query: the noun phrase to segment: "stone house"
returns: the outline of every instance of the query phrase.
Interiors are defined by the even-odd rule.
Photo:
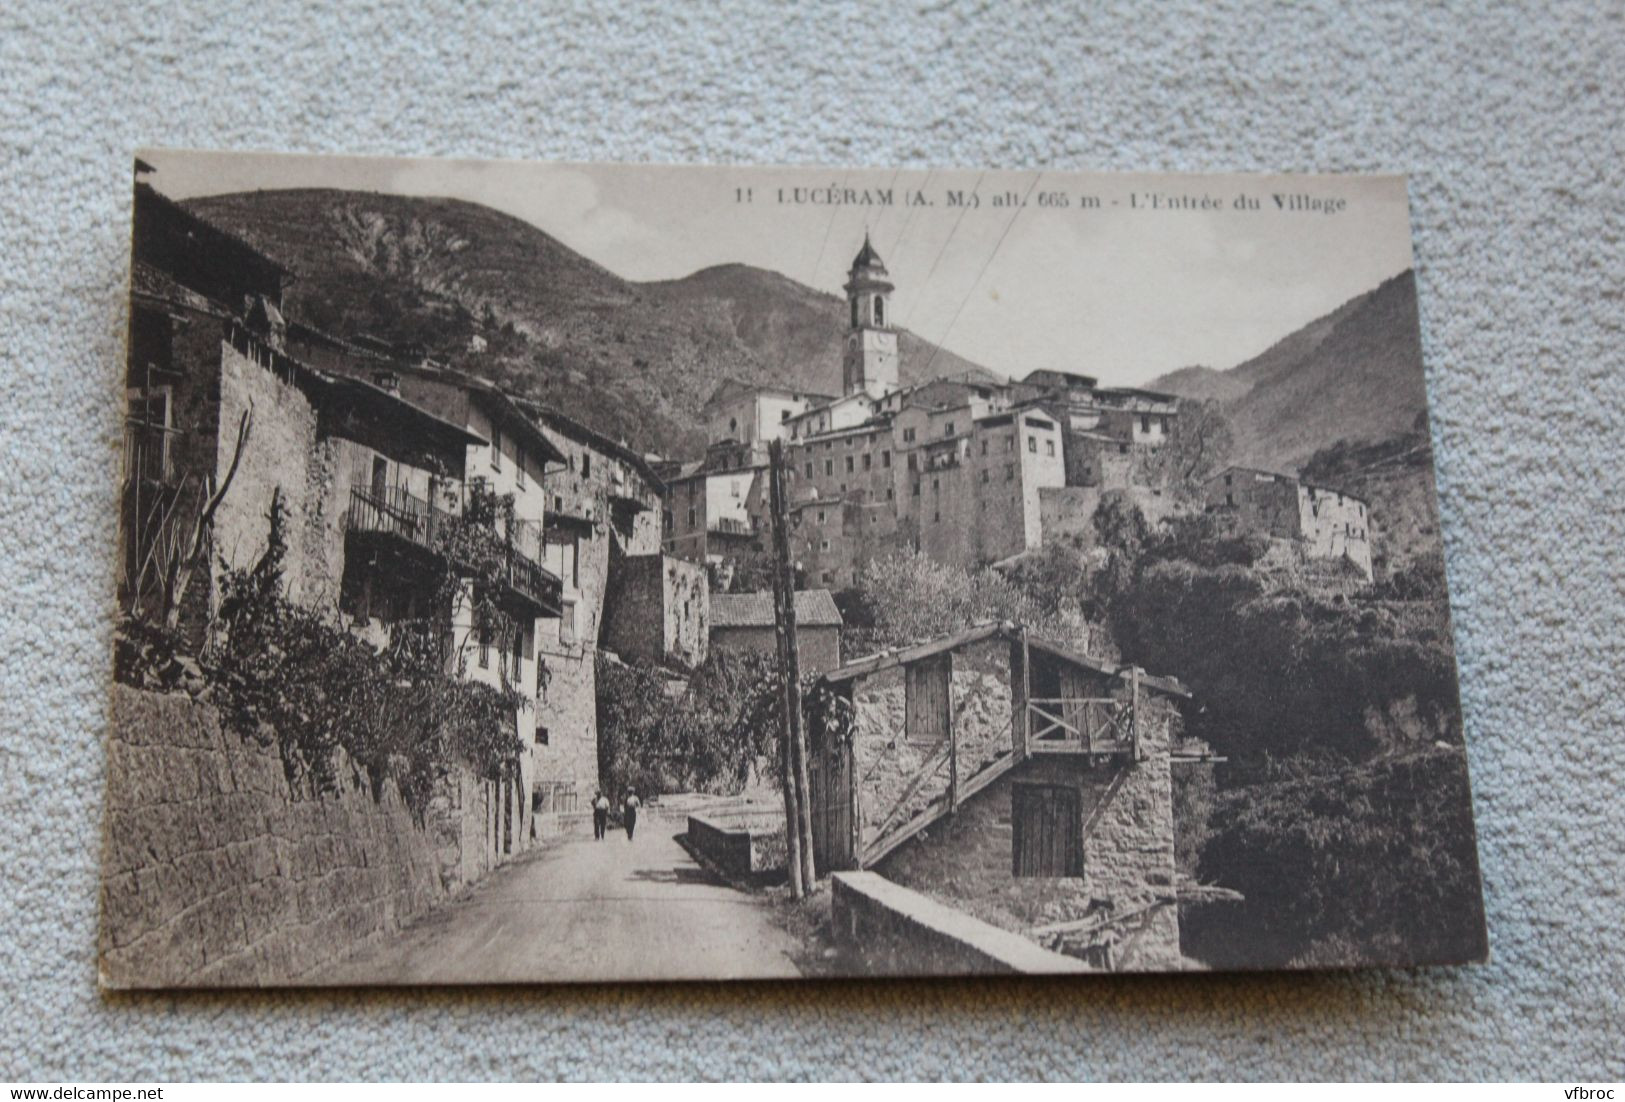
[[[611,563],[613,583],[607,595],[600,646],[626,660],[669,666],[682,670],[693,669],[704,662],[710,646],[711,606],[707,571],[699,564],[661,553],[620,556]]]
[[[751,502],[760,500],[768,466],[767,444],[725,440],[711,443],[704,460],[682,464],[666,478],[663,545],[667,553],[714,568],[753,552],[759,545],[760,529]]]
[[[290,600],[343,615],[351,630],[378,643],[404,618],[445,615],[453,633],[466,588],[447,610],[426,608],[425,579],[435,573],[437,528],[461,516],[468,460],[488,439],[403,397],[396,386],[370,381],[370,363],[349,363],[347,373],[335,373],[340,342],[332,341],[322,368],[297,355],[294,328],[282,317],[280,287],[288,274],[273,262],[139,182],[135,194],[125,474],[121,497],[121,604],[148,617],[172,603],[174,623],[188,646],[200,647],[217,610],[222,572],[254,565],[266,547],[273,499],[286,516],[284,582]],[[454,821],[456,877],[474,876],[523,844],[531,829],[520,783],[459,776],[444,808]],[[218,496],[200,565],[178,601],[166,598],[163,563],[188,544],[208,495]],[[499,602],[534,616],[556,607],[557,592],[544,576],[514,571],[498,596]]]
[[[211,484],[229,468],[240,428],[240,412],[222,411],[222,375],[262,388],[269,396],[260,437],[268,437],[284,404],[275,397],[295,385],[296,372],[279,353],[282,291],[292,274],[241,240],[200,220],[142,181],[135,186],[132,231],[131,309],[126,374],[127,408],[120,524],[119,595],[122,607],[161,612],[176,588],[160,560],[176,558],[183,533],[164,517],[191,518],[203,512]],[[193,646],[200,644],[214,606],[217,555],[209,553],[205,570],[176,596],[172,617]],[[215,545],[245,544],[251,533],[235,530],[247,521],[222,501],[225,514],[215,525]],[[296,435],[314,439],[314,412],[303,397],[290,389],[286,402]],[[292,553],[291,587],[304,589],[303,542]],[[245,323],[250,308],[256,308],[260,333],[252,334]],[[329,571],[330,592],[336,594],[337,573]]]
[[[1369,503],[1334,490],[1305,483],[1288,475],[1232,465],[1204,482],[1204,499],[1207,510],[1233,519],[1240,529],[1288,542],[1304,559],[1347,561],[1369,582],[1373,579]]]
[[[661,515],[664,485],[648,462],[637,452],[540,403],[519,399],[520,405],[561,458],[544,476],[549,511],[545,535],[545,563],[562,578],[562,613],[556,621],[543,625],[538,644],[551,674],[530,745],[539,780],[533,796],[538,813],[560,813],[585,808],[598,784],[596,662],[611,627],[610,604],[627,584],[635,584],[641,575],[626,565],[661,560]],[[662,618],[640,625],[655,640],[677,635],[678,609],[662,606]],[[703,571],[689,566],[698,579],[703,602]],[[687,594],[690,611],[695,607],[693,592]],[[682,639],[692,641],[692,625]],[[686,645],[674,638],[674,649]]]
[[[713,651],[750,652],[772,656],[777,654],[776,619],[772,592],[717,594],[711,597],[710,645]],[[841,660],[840,633],[844,621],[828,589],[797,590],[795,598],[799,666],[803,674],[823,674],[838,667]]]
[[[860,728],[849,746],[810,746],[815,852],[821,869],[867,869],[945,903],[1073,954],[1104,970],[1180,968],[1178,897],[1171,770],[1179,728],[1178,707],[1190,694],[1178,681],[1104,663],[1010,624],[986,624],[932,641],[853,661],[824,675],[825,686],[854,700]],[[888,781],[885,756],[905,753],[912,768]]]
[[[1178,398],[1173,395],[1136,388],[1100,387],[1095,377],[1053,369],[1034,370],[1011,389],[1024,400],[1037,401],[1062,425],[1065,436],[1067,486],[1127,489],[1136,482],[1137,459],[1176,440],[1178,423]]]
[[[719,384],[702,409],[708,441],[729,441],[748,445],[759,444],[786,437],[790,421],[808,409],[830,401],[830,396],[798,392],[791,389],[747,383],[731,378]]]
[[[1001,408],[977,401],[933,407],[904,401],[897,412],[854,428],[798,440],[789,449],[797,526],[795,552],[809,581],[838,587],[850,585],[870,559],[910,547],[943,562],[972,567],[1036,548],[1043,539],[1040,489],[1065,485],[1064,449],[1057,423],[1036,405]]]
[[[890,299],[896,287],[867,239],[847,275],[848,330],[842,358],[842,394],[826,401],[798,394],[790,405],[784,391],[731,381],[719,389],[715,407],[729,410],[728,428],[714,419],[708,456],[674,473],[668,516],[668,551],[713,564],[762,548],[762,513],[748,506],[759,494],[765,455],[740,448],[741,442],[786,439],[797,565],[811,584],[848,587],[871,559],[904,549],[918,550],[940,561],[972,567],[1013,557],[1043,544],[1046,516],[1056,518],[1066,539],[1086,531],[1104,490],[1145,491],[1149,512],[1165,511],[1154,487],[1144,486],[1143,459],[1177,438],[1177,398],[1137,388],[1104,388],[1091,376],[1047,369],[1030,372],[1019,384],[973,375],[901,385]]]
[[[478,502],[511,501],[511,508],[495,508],[490,524],[504,546],[503,584],[482,607],[484,595],[469,589],[452,608],[450,629],[458,670],[474,681],[518,690],[524,702],[515,717],[515,735],[528,747],[536,739],[551,678],[544,642],[566,611],[566,587],[556,562],[549,559],[546,537],[552,498],[542,481],[546,471],[566,458],[512,398],[492,383],[427,362],[412,362],[382,343],[345,341],[296,322],[289,326],[289,343],[301,356],[333,372],[370,381],[469,433],[458,478],[451,491],[461,498],[459,512]],[[531,793],[546,783],[533,754],[520,760],[521,792]],[[495,606],[495,620],[476,616],[477,608]],[[534,799],[522,798],[527,824]]]

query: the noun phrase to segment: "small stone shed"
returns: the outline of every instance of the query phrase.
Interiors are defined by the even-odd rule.
[[[737,594],[713,594],[710,599],[710,645],[713,650],[750,651],[770,656],[776,655],[775,612],[772,592],[763,591]],[[828,589],[799,590],[795,595],[799,665],[803,674],[824,674],[840,666],[840,630],[844,621]]]
[[[864,869],[1109,969],[1180,967],[1171,775],[1179,706],[1190,694],[1177,680],[1094,658],[1006,622],[979,625],[948,636],[850,662],[827,673],[822,681],[831,691],[853,696],[867,679],[901,676],[904,704],[896,731],[858,733],[857,740],[884,738],[919,748],[919,764],[904,784],[875,789],[872,767],[855,761],[853,746],[810,746],[815,853],[821,870]],[[960,730],[967,717],[966,678],[955,678],[955,662],[1002,650],[999,679],[1007,681],[1008,717],[994,734]]]

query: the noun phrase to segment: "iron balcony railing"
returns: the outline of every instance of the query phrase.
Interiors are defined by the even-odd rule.
[[[382,533],[396,537],[438,554],[442,553],[438,538],[446,523],[457,516],[400,488],[386,489],[383,493],[353,487],[347,518],[347,529],[357,532]],[[509,540],[504,543],[500,567],[501,581],[518,594],[547,610],[557,610],[561,585],[560,581]]]
[[[711,534],[720,535],[751,536],[755,534],[755,526],[751,521],[728,517],[719,517],[710,520],[707,525],[708,530]]]
[[[510,546],[506,553],[506,581],[509,587],[543,608],[556,614],[560,604],[561,582],[553,574],[529,559]]]
[[[436,535],[448,515],[427,501],[400,488],[389,488],[380,493],[353,487],[346,525],[351,531],[388,533],[430,550],[435,550]]]

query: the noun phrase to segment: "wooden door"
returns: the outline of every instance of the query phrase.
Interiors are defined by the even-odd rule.
[[[1075,877],[1083,875],[1083,857],[1081,833],[1081,804],[1077,789],[1062,785],[1016,784],[1012,786],[1012,826],[1013,830],[1012,875],[1016,877]]]
[[[849,747],[831,744],[832,740],[823,740],[825,744],[809,747],[809,794],[813,833],[813,855],[817,876],[856,868],[852,774],[852,757]]]
[[[952,661],[951,653],[942,653],[905,666],[905,739],[911,744],[928,747],[937,745],[947,736],[950,722]]]

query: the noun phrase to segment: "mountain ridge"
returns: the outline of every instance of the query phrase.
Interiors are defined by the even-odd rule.
[[[1414,273],[1410,268],[1281,338],[1262,353],[1227,370],[1191,366],[1161,376],[1146,386],[1185,398],[1219,402],[1235,435],[1234,462],[1292,472],[1321,450],[1340,443],[1357,444],[1391,439],[1411,431],[1426,407]]]
[[[710,266],[678,279],[638,282],[625,279],[526,221],[468,200],[327,189],[287,189],[226,194],[186,200],[187,209],[245,239],[297,273],[287,293],[289,315],[346,339],[364,335],[411,347],[544,402],[608,435],[663,454],[696,455],[705,445],[699,408],[722,379],[779,384],[814,393],[838,393],[846,317],[843,301],[774,271],[736,263]],[[904,383],[969,372],[999,379],[998,374],[900,329],[900,373]]]

